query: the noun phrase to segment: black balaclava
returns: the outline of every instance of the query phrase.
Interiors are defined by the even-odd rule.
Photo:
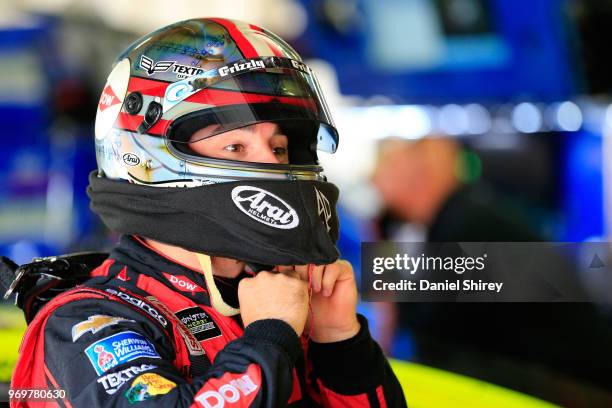
[[[152,187],[98,177],[96,172],[91,172],[89,179],[90,183],[87,192],[91,200],[91,210],[100,216],[109,229],[122,233],[139,235],[210,256],[221,256],[266,265],[281,265],[328,264],[333,262],[340,256],[335,245],[338,238],[338,220],[335,208],[339,193],[336,186],[328,182],[297,180],[256,180],[229,182],[190,188],[170,187]]]

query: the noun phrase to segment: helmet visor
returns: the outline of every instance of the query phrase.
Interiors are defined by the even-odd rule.
[[[297,138],[305,139],[293,145],[301,145],[332,153],[338,148],[338,134],[317,81],[311,70],[301,62],[285,58],[275,57],[264,57],[235,62],[184,80],[176,82],[168,86],[164,103],[164,113],[171,111],[176,116],[180,116],[167,131],[166,136],[171,142],[191,143],[229,131],[262,122],[274,122],[289,133],[288,139]]]

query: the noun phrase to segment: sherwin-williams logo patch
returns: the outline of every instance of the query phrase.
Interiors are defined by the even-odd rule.
[[[95,342],[85,349],[86,354],[97,374],[100,375],[112,368],[120,364],[125,363],[140,358],[160,358],[153,345],[143,336],[135,332],[129,331],[125,331],[110,336]]]
[[[296,211],[292,207],[279,197],[267,191],[257,187],[249,186],[238,186],[233,189],[231,194],[233,202],[244,213],[255,220],[271,227],[282,229],[293,229],[299,225],[299,218]]]

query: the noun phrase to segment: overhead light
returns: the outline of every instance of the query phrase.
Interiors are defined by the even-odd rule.
[[[567,131],[576,131],[580,129],[582,125],[583,121],[583,116],[581,111],[577,104],[573,103],[575,102],[568,101],[560,103],[557,109],[555,118],[558,126],[560,130]]]
[[[524,102],[517,105],[512,112],[512,123],[515,129],[524,133],[533,133],[538,131],[541,129],[543,121],[542,115],[539,109],[534,104],[526,102]]]

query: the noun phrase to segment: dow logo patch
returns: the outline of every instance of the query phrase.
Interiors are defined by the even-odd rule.
[[[110,85],[106,85],[106,86],[103,90],[102,94],[100,98],[98,108],[101,112],[112,106],[119,104],[121,101],[116,95]]]
[[[205,292],[205,290],[188,278],[184,276],[177,275],[173,275],[168,273],[162,272],[168,281],[177,289],[181,291],[194,293],[199,292]]]
[[[202,387],[195,398],[203,407],[210,408],[234,407],[239,405],[243,406],[248,403],[242,398],[258,391],[258,384],[247,374],[241,377],[232,379],[228,381],[221,377],[214,385]]]
[[[202,341],[221,336],[221,332],[218,326],[206,312],[201,308],[196,306],[190,308],[184,309],[175,313],[180,320],[185,325],[198,341]]]
[[[257,187],[249,186],[238,186],[233,189],[231,194],[233,202],[244,213],[255,220],[268,226],[280,229],[291,229],[299,226],[299,218],[296,211],[288,204],[283,200],[270,192]]]
[[[124,98],[127,92],[130,75],[130,60],[126,58],[116,64],[109,76],[104,88],[97,107],[97,111],[95,127],[95,136],[97,140],[104,140],[113,128],[122,107]]]

